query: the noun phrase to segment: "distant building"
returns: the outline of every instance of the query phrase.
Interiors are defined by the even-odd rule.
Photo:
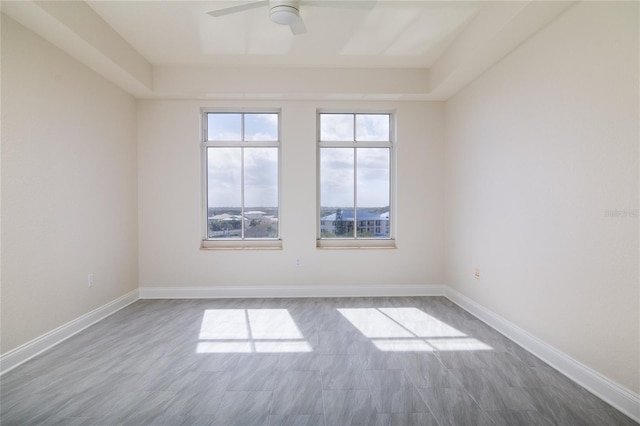
[[[259,219],[263,218],[266,214],[265,212],[261,211],[246,211],[244,214],[246,218],[251,219]]]
[[[246,238],[275,238],[278,234],[278,218],[261,211],[253,210],[255,211],[247,211],[242,215],[228,213],[224,213],[208,217],[208,238],[238,238],[242,236],[242,228],[244,228]]]
[[[209,220],[220,221],[239,221],[243,220],[241,215],[236,215],[225,213],[217,215],[211,216],[208,218]]]
[[[381,214],[377,214],[363,209],[358,209],[356,217],[357,221],[356,227],[358,235],[369,235],[373,237],[389,237],[389,213],[388,211]],[[354,209],[337,209],[336,212],[322,217],[321,220],[321,234],[324,236],[332,234],[336,236],[347,236],[353,234],[354,224]]]

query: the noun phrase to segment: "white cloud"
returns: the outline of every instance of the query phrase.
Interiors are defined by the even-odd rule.
[[[351,148],[323,148],[320,153],[321,173],[320,172],[321,188],[321,205],[326,207],[333,206],[346,207],[353,206],[354,198],[354,150]]]
[[[211,113],[207,115],[207,139],[213,141],[237,141],[241,140],[241,114],[221,113]]]
[[[358,186],[357,190],[359,207],[383,207],[389,205],[390,192],[389,187],[389,148],[365,148],[363,149],[358,149],[357,160],[357,180]]]
[[[250,141],[273,141],[278,140],[278,114],[272,113],[263,113],[259,114],[245,114],[245,140]]]
[[[320,123],[320,139],[324,141],[354,141],[354,131],[353,114],[321,114]]]
[[[359,141],[386,141],[390,140],[389,115],[385,114],[356,114],[356,139]]]
[[[325,207],[346,207],[353,206],[354,196],[354,148],[322,148],[320,154],[321,171],[320,175],[321,185],[321,205]],[[359,207],[384,207],[389,205],[390,194],[389,183],[390,164],[389,157],[389,148],[357,148],[357,203]]]
[[[245,207],[274,207],[278,205],[278,159],[277,148],[244,148],[244,187]],[[239,207],[241,203],[242,186],[241,167],[241,148],[209,148],[207,152],[208,160],[207,168],[208,172],[208,202],[210,207]]]
[[[254,207],[274,207],[278,205],[278,159],[277,148],[245,148],[245,207],[249,208]]]
[[[239,148],[208,148],[207,153],[208,185],[208,205],[211,207],[235,207],[240,206],[241,198],[241,177],[240,173],[241,157],[241,153]]]

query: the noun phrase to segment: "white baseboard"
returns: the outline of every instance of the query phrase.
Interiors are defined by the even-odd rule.
[[[114,313],[139,299],[139,291],[136,289],[96,309],[73,320],[51,331],[0,356],[0,375],[5,373],[52,347],[76,334],[86,328]]]
[[[500,316],[450,287],[445,287],[445,296],[452,301],[547,363],[600,398],[630,417],[636,422],[640,422],[640,395],[636,394],[562,352]]]
[[[382,297],[415,296],[444,296],[445,285],[397,285],[375,286],[281,286],[277,287],[267,286],[254,287],[235,286],[213,287],[139,287],[140,299],[173,299],[196,298],[256,298],[291,297],[295,298],[304,297]]]

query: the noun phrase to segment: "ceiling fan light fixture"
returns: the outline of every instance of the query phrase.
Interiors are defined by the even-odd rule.
[[[291,25],[296,22],[299,18],[299,11],[296,7],[289,5],[281,5],[283,4],[271,7],[270,12],[270,17],[273,22],[282,25]]]

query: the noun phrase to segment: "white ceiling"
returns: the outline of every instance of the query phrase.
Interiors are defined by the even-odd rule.
[[[207,12],[248,2],[242,1],[171,1],[167,0],[117,1],[109,0],[67,1],[1,0],[2,11],[138,98],[247,99],[388,99],[446,100],[571,6],[572,1],[523,1],[339,0],[330,2],[362,6],[356,8],[301,6],[300,13],[308,30],[307,34],[293,35],[288,27],[271,23],[267,6],[219,17],[211,17]]]
[[[356,67],[425,68],[430,66],[484,4],[480,2],[458,1],[342,1],[346,4],[371,4],[371,9],[301,6],[301,15],[308,30],[307,34],[293,35],[288,27],[270,22],[268,6],[219,17],[211,17],[206,12],[249,2],[245,1],[183,1],[165,2],[143,1],[88,1],[89,6],[151,63],[155,65],[201,64]]]

